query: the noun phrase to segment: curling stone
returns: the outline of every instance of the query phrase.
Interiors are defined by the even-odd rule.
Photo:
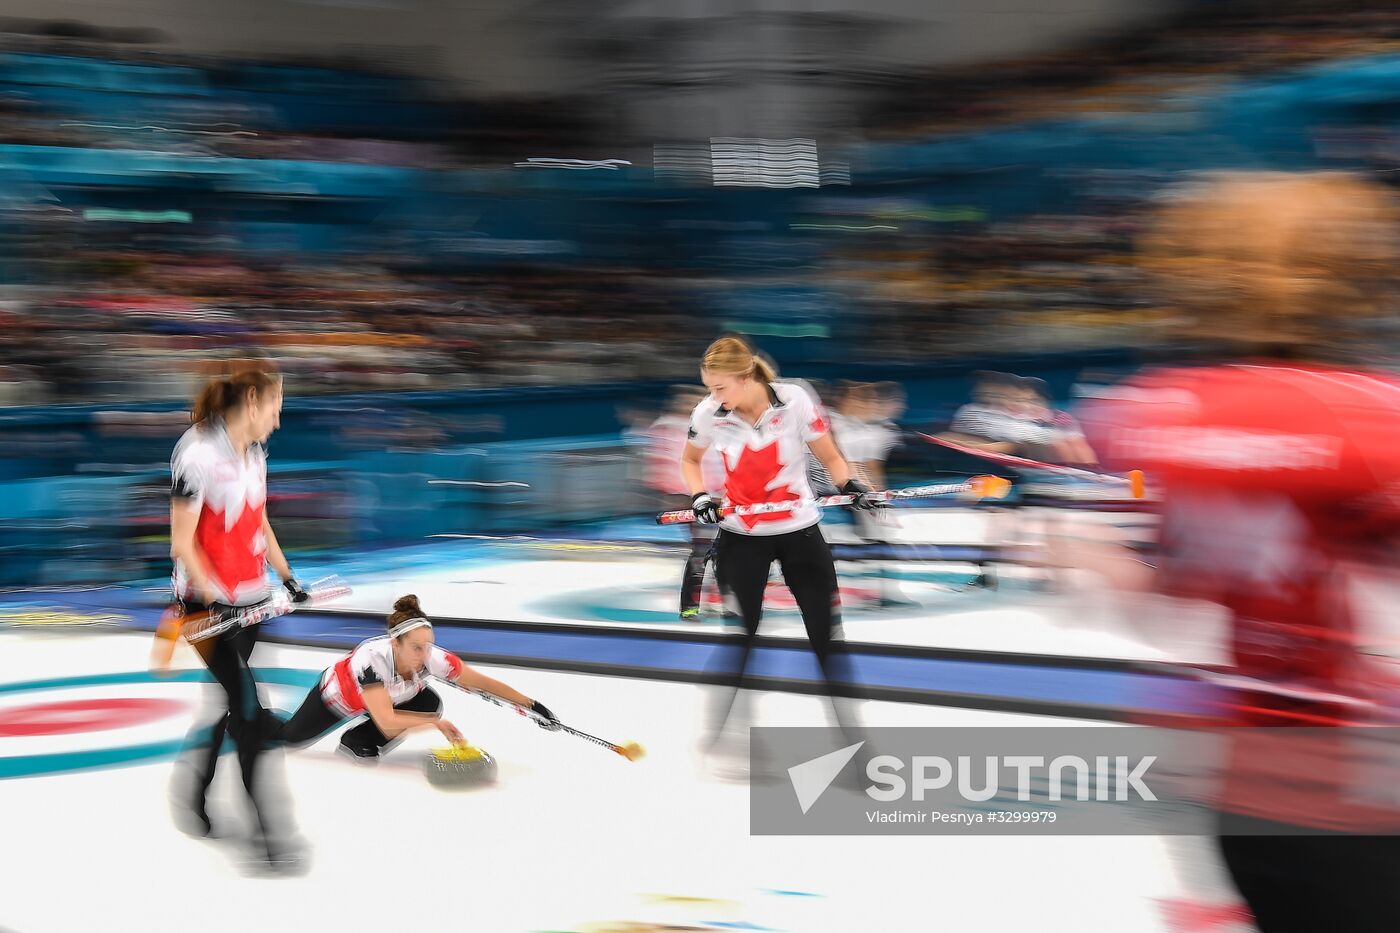
[[[424,772],[430,784],[445,789],[461,789],[494,783],[497,777],[497,764],[494,758],[481,749],[470,745],[458,745],[431,749],[424,761]]]

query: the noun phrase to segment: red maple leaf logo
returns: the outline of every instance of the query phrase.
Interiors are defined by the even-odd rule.
[[[776,440],[764,447],[755,449],[744,447],[735,463],[731,463],[727,454],[722,454],[727,472],[725,489],[729,504],[737,506],[774,502],[797,501],[798,496],[784,483],[770,489],[770,484],[776,480],[783,465],[779,459],[779,444]],[[756,515],[737,516],[746,527],[751,529],[760,522],[782,520],[791,516],[786,512],[774,512]]]
[[[208,557],[208,570],[230,596],[238,585],[259,578],[264,571],[263,555],[252,553],[252,540],[261,531],[264,506],[252,507],[245,504],[239,517],[231,528],[226,530],[226,515],[224,511],[211,509],[206,505],[196,528],[196,537],[201,548]]]

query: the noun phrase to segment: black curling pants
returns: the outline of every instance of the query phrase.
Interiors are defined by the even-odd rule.
[[[345,720],[341,713],[328,707],[318,687],[312,689],[297,711],[281,727],[276,736],[278,741],[291,745],[303,745],[315,740]],[[391,742],[367,715],[365,721],[346,731],[341,738],[341,744],[355,748],[376,748],[382,751]],[[442,707],[441,696],[426,686],[420,693],[394,707],[400,710],[424,713],[438,713]]]
[[[747,670],[758,634],[771,564],[777,560],[802,617],[808,639],[817,660],[837,724],[848,736],[855,736],[854,714],[843,708],[843,698],[853,696],[855,686],[848,655],[839,631],[839,595],[832,553],[817,524],[801,530],[775,535],[746,535],[722,529],[716,542],[716,575],[722,592],[741,617],[743,630],[717,649],[711,672],[722,688],[713,726],[712,742],[718,739],[730,717],[739,691],[745,686]]]

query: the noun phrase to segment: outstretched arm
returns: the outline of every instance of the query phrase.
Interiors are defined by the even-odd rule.
[[[528,709],[533,705],[533,700],[506,684],[463,664],[455,680],[458,685],[492,694],[510,702]]]

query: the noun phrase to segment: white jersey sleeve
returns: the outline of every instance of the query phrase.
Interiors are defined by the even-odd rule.
[[[172,454],[171,461],[171,499],[185,500],[188,509],[196,513],[200,512],[211,485],[214,463],[209,446],[204,443],[198,428],[191,428],[183,435]]]
[[[448,652],[434,644],[430,649],[426,665],[428,672],[433,676],[446,681],[455,681],[463,668],[463,664],[455,654]]]
[[[701,449],[708,449],[714,441],[714,423],[719,404],[711,397],[708,396],[694,407],[687,432],[687,443]]]
[[[799,420],[801,439],[805,442],[811,442],[827,435],[830,430],[830,421],[823,405],[805,391],[797,390],[788,396],[787,402],[793,409]]]

